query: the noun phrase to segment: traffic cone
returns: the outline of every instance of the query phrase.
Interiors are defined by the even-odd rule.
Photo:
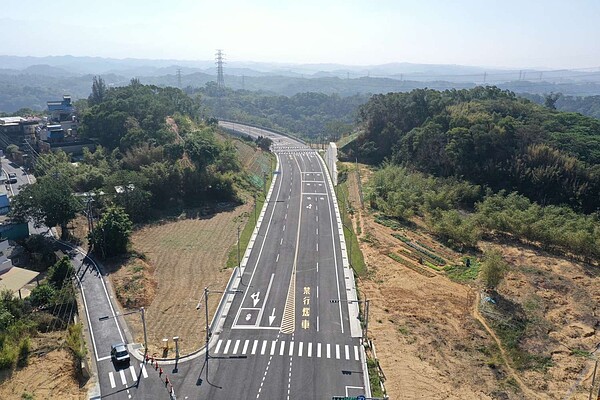
[[[158,361],[155,361],[155,370],[159,369],[158,368]]]
[[[165,379],[165,387],[169,386],[167,385],[170,384],[169,378],[166,376]]]
[[[163,373],[163,369],[161,367],[159,370],[159,377],[161,377]]]

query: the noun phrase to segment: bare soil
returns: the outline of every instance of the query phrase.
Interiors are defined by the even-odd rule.
[[[168,357],[174,357],[172,337],[179,336],[180,354],[187,354],[200,348],[203,344],[205,328],[204,308],[196,310],[199,301],[203,299],[203,289],[207,286],[214,290],[223,290],[232,271],[224,268],[229,249],[236,241],[237,226],[248,217],[251,206],[248,203],[230,210],[200,218],[184,218],[180,220],[146,226],[134,232],[132,236],[133,249],[145,256],[146,260],[130,259],[110,275],[113,284],[122,305],[132,307],[145,306],[149,352]],[[136,342],[143,343],[143,331],[140,316],[135,314],[126,318]],[[220,299],[219,295],[213,294],[209,299],[209,309],[211,317]],[[162,338],[168,338],[171,345],[169,352],[162,354]]]
[[[0,399],[21,399],[23,394],[31,394],[35,400],[55,399],[78,400],[87,398],[87,388],[81,386],[78,380],[72,356],[67,349],[60,348],[58,333],[50,333],[31,339],[32,351],[29,358],[29,363],[27,367],[15,371],[9,374],[5,370],[0,377]]]
[[[480,315],[479,286],[476,280],[464,285],[450,280],[443,271],[431,268],[403,241],[392,236],[398,234],[412,243],[419,242],[446,260],[447,265],[462,264],[462,255],[440,244],[424,231],[422,221],[415,220],[415,227],[395,230],[375,222],[371,210],[361,210],[355,173],[348,173],[348,179],[351,205],[355,210],[354,222],[361,224],[359,239],[369,273],[359,281],[359,287],[370,300],[369,332],[385,377],[386,392],[393,399],[520,399],[529,398],[558,399],[562,398],[587,399],[594,361],[585,355],[593,353],[600,340],[598,333],[598,306],[600,299],[600,282],[597,270],[582,264],[546,254],[536,249],[509,243],[480,242],[481,250],[493,246],[500,248],[511,271],[498,289],[499,296],[524,309],[529,321],[519,347],[530,354],[551,356],[551,366],[537,370],[513,368],[513,362],[499,338],[487,325],[489,321]],[[361,165],[362,185],[366,184],[370,171]],[[397,255],[401,263],[389,257],[390,253]]]

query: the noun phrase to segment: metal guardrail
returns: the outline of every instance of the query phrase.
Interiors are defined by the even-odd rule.
[[[262,126],[250,123],[236,121],[220,118],[219,121],[228,122],[228,123],[237,124],[244,126],[244,125],[263,130],[272,132],[277,134],[282,135],[287,137],[298,141],[305,145],[307,145],[307,143],[302,139],[289,133],[283,132],[273,128],[267,127]]]

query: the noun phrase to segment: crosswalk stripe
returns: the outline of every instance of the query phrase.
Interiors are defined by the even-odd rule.
[[[338,344],[336,344],[336,359],[340,359],[340,349]]]
[[[345,359],[348,360],[350,359],[349,349],[349,345],[345,345]]]
[[[257,344],[258,344],[258,340],[254,340],[253,346],[252,349],[251,354],[254,355],[256,354]]]
[[[263,343],[261,349],[261,355],[264,355],[265,353],[267,342],[267,340],[263,340]]]
[[[109,372],[109,377],[111,388],[115,388],[116,386],[113,374],[113,372]]]
[[[220,348],[222,344],[222,340],[219,340],[217,343],[217,345],[215,349],[215,353],[218,353]]]
[[[312,357],[312,342],[309,342],[308,345],[308,357]]]
[[[280,351],[279,355],[282,356],[284,355],[285,345],[285,341],[281,341],[280,350]]]
[[[148,374],[145,366],[142,362],[140,365],[141,366],[141,370],[143,378],[148,378]]]
[[[223,354],[227,354],[231,343],[231,340],[227,340],[223,353]]]
[[[276,347],[277,340],[273,340],[272,342],[270,354],[271,356],[274,355]]]
[[[236,354],[238,350],[240,342],[239,338],[238,340],[236,340],[233,350],[232,354]]]
[[[321,356],[321,343],[317,343],[317,358],[320,358]]]
[[[355,345],[354,348],[355,360],[358,361],[359,359],[359,351],[358,346]]]
[[[327,357],[328,359],[332,357],[331,356],[330,344],[327,344]]]
[[[245,342],[242,350],[242,354],[244,355],[246,354],[249,343],[249,340],[245,340]]]
[[[294,343],[292,340],[290,343],[289,352],[289,354],[287,355],[291,356],[293,355]]]
[[[303,352],[303,342],[301,342],[299,343],[298,352],[298,356],[301,357]]]
[[[126,383],[126,378],[124,372],[124,370],[119,370],[121,379],[123,385],[126,385],[127,381]]]
[[[129,369],[132,377],[133,382],[134,381],[138,380],[137,379],[137,375],[135,371],[135,369],[131,364]]]

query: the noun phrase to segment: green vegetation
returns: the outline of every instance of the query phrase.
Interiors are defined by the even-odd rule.
[[[478,87],[468,90],[437,91],[421,89],[406,93],[393,93],[373,96],[360,110],[360,121],[365,131],[343,151],[349,159],[359,158],[372,163],[379,163],[387,158],[394,164],[406,166],[435,176],[459,179],[486,186],[497,192],[501,190],[515,191],[540,204],[568,205],[577,210],[589,213],[596,211],[599,207],[597,194],[600,190],[600,152],[593,150],[600,145],[600,121],[577,114],[558,112],[517,97],[512,93],[493,87]],[[409,218],[413,202],[422,203],[424,199],[390,198],[391,208],[397,212],[395,217]]]
[[[600,258],[600,222],[597,216],[580,214],[565,206],[549,206],[543,207],[516,193],[507,194],[502,191],[495,194],[489,190],[482,196],[480,187],[450,178],[436,178],[417,172],[411,172],[406,168],[390,164],[385,165],[372,176],[368,189],[368,196],[371,206],[384,214],[377,217],[375,221],[398,230],[402,226],[396,218],[403,221],[407,218],[416,215],[423,216],[431,232],[449,245],[460,250],[474,247],[482,235],[504,235],[539,245],[545,249],[561,253],[568,253],[589,262],[594,262]]]
[[[453,280],[460,283],[466,283],[471,282],[476,280],[479,275],[480,264],[475,258],[470,258],[470,266],[466,266],[466,258],[467,257],[463,258],[464,263],[462,264],[450,265],[445,268],[445,271],[448,277]]]
[[[41,177],[34,185],[29,185],[20,191],[18,195],[13,197],[11,211],[11,216],[18,220],[26,220],[31,217],[37,227],[44,225],[50,227],[60,225],[62,240],[67,238],[67,231],[66,227],[69,221],[75,218],[77,212],[81,210],[81,203],[77,198],[72,196],[70,187],[67,178],[59,174]]]
[[[76,324],[72,324],[68,326],[68,331],[66,341],[67,346],[71,351],[75,357],[75,360],[79,362],[83,360],[87,352],[85,345],[85,341],[83,335],[83,326],[80,322]]]
[[[488,290],[495,290],[501,282],[508,271],[508,265],[502,258],[502,254],[500,251],[493,249],[485,252],[482,263],[481,264],[479,273],[482,281]]]
[[[131,233],[133,227],[128,215],[125,212],[123,208],[111,206],[106,209],[95,229],[89,235],[89,241],[93,248],[97,250],[104,258],[122,254],[127,253]]]
[[[379,369],[378,360],[371,358],[367,358],[367,365],[369,377],[370,385],[373,397],[383,398],[384,394],[381,388],[381,382],[379,374]]]
[[[349,134],[352,130],[358,106],[366,102],[368,98],[366,95],[355,95],[347,97],[342,97],[337,94],[330,95],[312,92],[295,94],[290,97],[243,90],[233,90],[226,88],[224,93],[220,93],[214,82],[210,82],[203,88],[197,91],[202,95],[202,102],[207,108],[206,112],[221,118],[272,128],[289,134],[300,135],[314,142],[337,141],[343,136]]]
[[[358,276],[366,275],[367,269],[362,252],[361,252],[358,240],[354,231],[353,224],[349,214],[355,213],[350,207],[348,200],[348,191],[347,182],[339,182],[335,189],[342,221],[345,240],[349,257],[349,263]]]

